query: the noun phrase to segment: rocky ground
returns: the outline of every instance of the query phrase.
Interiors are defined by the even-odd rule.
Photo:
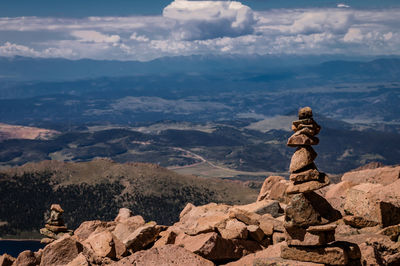
[[[291,182],[279,176],[271,176],[266,179],[256,202],[245,205],[231,205],[211,203],[203,206],[195,206],[189,203],[180,214],[179,221],[171,226],[160,225],[153,221],[146,221],[140,216],[132,214],[130,210],[125,208],[121,209],[114,221],[85,221],[74,232],[72,236],[65,234],[37,252],[23,251],[16,259],[5,254],[0,257],[0,265],[324,265],[310,262],[315,260],[315,256],[320,256],[329,261],[331,265],[400,265],[400,166],[396,167],[373,167],[349,172],[343,175],[341,182],[321,188],[314,193],[324,198],[335,209],[336,219],[328,225],[336,226],[335,237],[328,252],[315,255],[318,248],[297,252],[292,259],[284,259],[288,251],[288,244],[284,226],[286,207],[291,204],[291,196],[285,193]],[[310,202],[315,210],[324,206],[318,199]],[[335,247],[347,242],[345,252],[336,252]]]

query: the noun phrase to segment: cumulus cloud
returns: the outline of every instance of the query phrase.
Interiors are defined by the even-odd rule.
[[[230,37],[243,35],[252,33],[255,22],[253,10],[239,2],[233,1],[196,1],[176,0],[163,9],[163,16],[177,21],[177,28],[174,35],[177,39],[190,40],[209,39],[228,36]]]
[[[149,60],[164,56],[200,54],[327,54],[389,55],[393,54],[400,55],[400,9],[362,10],[347,8],[320,9],[316,8],[302,9],[275,9],[259,12],[254,11],[239,2],[231,1],[199,1],[175,0],[165,8],[161,16],[107,17],[69,18],[44,18],[36,17],[0,18],[0,56],[62,57],[73,59],[83,58],[129,60]]]

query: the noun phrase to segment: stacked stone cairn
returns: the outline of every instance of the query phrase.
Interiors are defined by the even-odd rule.
[[[329,184],[329,180],[326,174],[319,172],[314,162],[317,156],[317,154],[311,146],[319,144],[319,139],[315,136],[319,133],[321,128],[313,119],[312,111],[310,107],[306,107],[299,110],[299,120],[293,122],[292,129],[295,133],[288,139],[287,145],[290,147],[296,147],[296,151],[292,157],[290,165],[290,183],[286,191],[287,195],[290,197],[290,201],[285,211],[285,221],[284,225],[287,245],[282,247],[281,258],[332,265],[347,265],[350,259],[355,258],[359,255],[350,253],[351,247],[348,245],[335,243],[335,230],[337,225],[333,222],[340,218],[340,213],[334,209],[325,199],[314,191],[319,189]]]
[[[73,231],[72,230],[68,230],[62,218],[62,213],[63,215],[64,211],[59,204],[52,204],[50,208],[50,217],[47,221],[45,225],[45,228],[40,228],[40,233],[46,237],[41,240],[41,243],[46,244],[50,243],[66,234],[72,235]]]

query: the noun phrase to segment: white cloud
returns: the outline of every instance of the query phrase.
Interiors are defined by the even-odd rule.
[[[307,9],[279,9],[256,12],[241,3],[232,1],[193,1],[179,0],[173,2],[164,9],[162,16],[105,17],[71,18],[44,18],[36,17],[0,18],[0,56],[10,56],[17,55],[37,57],[63,57],[73,59],[83,58],[129,60],[149,60],[164,56],[202,54],[315,54],[388,55],[393,54],[400,55],[400,9],[363,10],[338,8],[324,9],[311,8]]]
[[[79,39],[80,41],[85,42],[105,43],[118,43],[120,40],[120,36],[116,35],[106,35],[96,31],[90,30],[80,30],[78,31],[73,31],[72,30],[71,35]]]
[[[176,39],[191,40],[209,39],[228,36],[230,37],[248,34],[253,32],[253,27],[256,23],[253,11],[247,6],[235,1],[197,1],[175,0],[163,10],[163,17],[175,20],[177,21],[176,29],[174,29],[174,35]]]

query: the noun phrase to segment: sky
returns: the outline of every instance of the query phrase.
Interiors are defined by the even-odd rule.
[[[16,0],[10,1],[0,0],[0,56],[21,56],[45,58],[57,58],[80,59],[85,58],[107,60],[136,60],[145,61],[166,56],[177,56],[199,54],[228,55],[237,54],[244,55],[291,54],[308,55],[333,54],[367,56],[400,55],[400,0],[355,0],[351,1],[313,0],[245,0],[241,1],[133,0],[35,0]]]

